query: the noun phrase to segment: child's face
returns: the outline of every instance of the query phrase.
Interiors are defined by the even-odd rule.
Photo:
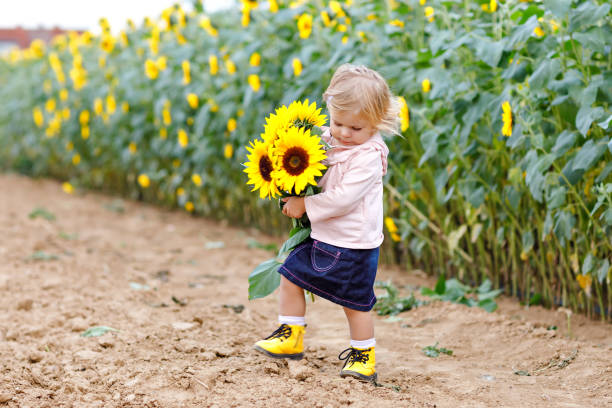
[[[347,146],[351,146],[363,144],[375,134],[376,130],[369,122],[361,116],[350,111],[342,111],[330,109],[330,134],[341,144]]]

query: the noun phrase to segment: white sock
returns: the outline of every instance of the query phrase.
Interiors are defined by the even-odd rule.
[[[303,316],[285,316],[279,315],[278,319],[279,323],[279,324],[296,325],[305,326],[305,317]]]
[[[350,343],[351,347],[355,348],[364,349],[375,347],[376,343],[375,338],[370,338],[372,339],[362,340],[360,341],[351,339]]]

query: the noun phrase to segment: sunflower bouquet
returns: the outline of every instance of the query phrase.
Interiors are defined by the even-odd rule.
[[[320,127],[326,123],[326,115],[321,114],[321,108],[317,108],[316,103],[306,100],[302,102],[295,101],[288,106],[283,106],[279,108],[267,118],[261,138],[250,142],[246,147],[248,153],[244,171],[248,176],[247,184],[253,186],[252,191],[259,190],[260,198],[264,199],[311,195],[318,192],[317,182],[327,168],[322,162],[326,157],[325,152],[328,147],[320,138]],[[310,235],[310,224],[306,214],[300,219],[293,219],[293,226],[288,239],[281,248],[277,256],[259,265],[249,276],[249,299],[264,297],[273,292],[280,285],[280,276],[277,272],[287,255]],[[278,201],[281,207],[285,203]]]

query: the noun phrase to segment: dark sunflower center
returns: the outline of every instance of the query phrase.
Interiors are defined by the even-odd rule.
[[[272,180],[271,175],[272,170],[273,172],[273,168],[272,163],[268,156],[262,156],[259,161],[259,171],[261,175],[261,176],[266,182],[270,182]]]
[[[299,147],[292,147],[287,150],[283,157],[283,167],[290,175],[297,176],[302,174],[309,164],[309,155],[303,148]]]

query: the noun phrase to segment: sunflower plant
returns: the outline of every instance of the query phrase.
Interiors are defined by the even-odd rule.
[[[474,1],[418,0],[274,1],[206,13],[200,0],[188,14],[179,4],[127,27],[114,40],[107,20],[100,21],[102,35],[75,32],[55,37],[49,44],[35,40],[28,49],[0,52],[0,128],[0,169],[62,180],[67,193],[81,189],[99,189],[135,199],[183,209],[192,214],[257,226],[269,234],[278,231],[285,218],[245,189],[240,157],[247,154],[245,147],[271,111],[269,122],[284,123],[274,107],[322,94],[337,66],[345,62],[361,63],[381,72],[395,94],[403,96],[401,137],[388,139],[390,154],[385,199],[390,239],[383,244],[384,258],[410,269],[481,283],[487,278],[508,295],[541,299],[542,306],[563,306],[612,321],[612,202],[608,188],[612,183],[612,63],[609,40],[612,36],[612,7],[609,0]],[[290,191],[273,180],[274,165],[266,138],[253,142],[254,165],[251,179],[261,183],[256,189],[266,198],[276,198]],[[274,123],[265,132],[278,138]]]
[[[250,142],[246,148],[248,153],[244,171],[248,176],[247,184],[253,186],[252,192],[259,190],[260,199],[280,198],[279,205],[282,210],[284,203],[281,198],[293,196],[306,196],[316,194],[319,190],[317,182],[323,175],[326,167],[322,162],[326,157],[325,152],[328,147],[320,136],[321,127],[326,123],[326,115],[322,115],[315,102],[309,103],[308,99],[302,102],[296,100],[288,106],[282,106],[267,117],[262,138]],[[277,272],[290,251],[306,239],[310,234],[310,223],[306,214],[301,219],[292,219],[293,226],[288,239],[281,248],[276,257],[261,263],[249,276],[249,299],[264,297],[273,292],[280,285],[280,277]]]

